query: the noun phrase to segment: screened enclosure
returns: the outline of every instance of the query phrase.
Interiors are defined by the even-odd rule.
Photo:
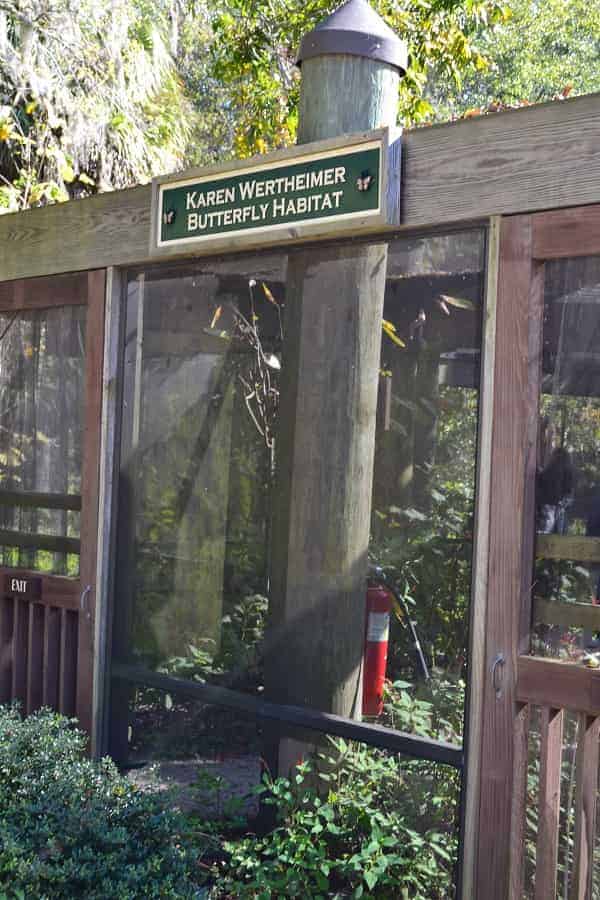
[[[230,707],[184,696],[181,682],[221,688],[268,701],[278,693],[265,671],[265,641],[269,641],[270,535],[273,481],[277,463],[277,429],[286,317],[286,273],[290,257],[301,250],[131,271],[127,276],[119,491],[118,552],[113,634],[112,753],[124,763],[135,764],[143,782],[154,763],[163,777],[184,785],[192,764],[199,762],[227,773],[246,793],[259,779],[267,742],[298,731],[280,722],[265,729],[229,694]],[[402,600],[392,611],[383,713],[373,724],[430,741],[443,762],[459,768],[445,790],[431,799],[431,813],[456,856],[467,681],[485,243],[484,230],[394,240],[389,244],[380,371],[369,563],[384,568]],[[335,300],[335,263],[323,262],[322,251],[307,276],[322,279],[325,305]],[[398,785],[423,769],[423,778],[436,777],[438,763],[398,759]],[[313,634],[318,654],[345,637],[342,617],[324,634]],[[425,669],[415,652],[409,617],[423,649]],[[367,742],[381,745],[381,735],[364,724]],[[278,652],[285,654],[286,634],[278,635]],[[289,622],[290,629],[303,628],[302,620]],[[310,679],[311,658],[304,661]]]
[[[598,297],[600,278],[600,186],[596,163],[600,126],[598,97],[586,97],[405,133],[399,223],[360,237],[298,237],[250,251],[229,244],[221,257],[183,244],[170,255],[147,250],[151,187],[0,218],[0,702],[18,699],[27,714],[46,704],[80,720],[95,756],[109,752],[143,791],[173,792],[193,817],[201,809],[256,839],[271,827],[257,785],[315,759],[317,771],[300,777],[337,797],[336,814],[382,816],[411,861],[408,896],[494,900],[592,900],[599,894],[597,801],[600,746],[600,589]],[[372,607],[371,591],[385,588],[387,607]],[[356,327],[367,306],[377,327]],[[355,507],[338,486],[357,485]],[[295,483],[282,502],[282,473]],[[368,382],[369,402],[353,402]],[[369,665],[376,647],[377,679]]]

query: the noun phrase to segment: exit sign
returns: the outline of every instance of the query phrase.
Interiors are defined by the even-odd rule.
[[[29,600],[37,600],[41,598],[42,590],[42,579],[39,577],[34,577],[29,574],[15,572],[4,575],[4,596],[15,597],[19,596]]]
[[[294,147],[288,150],[224,166],[154,180],[151,251],[160,255],[187,252],[191,249],[207,252],[238,249],[248,246],[270,245],[293,240],[372,232],[399,223],[400,152],[398,140],[390,143],[388,129],[384,129],[353,137]]]

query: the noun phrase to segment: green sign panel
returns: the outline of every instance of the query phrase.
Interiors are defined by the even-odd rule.
[[[244,167],[243,162],[233,170],[158,184],[154,221],[156,249],[204,241],[214,243],[215,239],[262,233],[266,244],[279,233],[284,231],[289,238],[291,230],[325,223],[332,226],[336,221],[351,224],[352,220],[364,222],[380,217],[384,174],[383,145],[381,138],[329,151],[307,153],[294,159],[277,159]]]

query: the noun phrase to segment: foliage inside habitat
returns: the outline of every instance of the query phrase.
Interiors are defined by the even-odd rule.
[[[406,763],[384,753],[335,741],[320,762],[319,787],[314,788],[314,770],[307,762],[298,766],[292,779],[267,780],[261,791],[266,808],[275,810],[275,827],[264,836],[249,836],[223,845],[227,857],[218,867],[221,889],[230,897],[321,897],[426,898],[433,900],[451,897],[457,836],[456,829],[445,821],[444,803],[456,799],[458,787],[456,775],[421,762]],[[424,815],[423,811],[432,799],[436,800]]]

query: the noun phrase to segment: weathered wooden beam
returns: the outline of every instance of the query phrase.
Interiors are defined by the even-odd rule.
[[[467,773],[464,791],[463,855],[461,895],[462,900],[470,900],[474,895],[474,883],[479,831],[479,794],[483,717],[483,687],[485,679],[485,637],[488,594],[490,512],[490,497],[492,485],[492,444],[494,417],[494,383],[498,273],[500,246],[500,218],[494,218],[490,223],[487,239],[486,258],[486,282],[484,315],[485,327],[483,337],[480,389],[477,473],[476,482],[477,487],[475,520],[476,524],[473,557],[470,639],[471,644],[467,738]]]
[[[450,124],[415,130],[406,134],[404,152],[405,170],[403,180],[403,222],[411,227],[497,214],[510,214],[596,203],[600,201],[600,160],[597,150],[600,133],[600,93],[563,102],[553,102]]]
[[[488,216],[600,203],[600,93],[561,102],[555,102],[407,132],[403,138],[402,226],[410,229],[483,218]],[[128,266],[149,261],[151,186],[143,186],[68,203],[0,217],[0,281],[109,266]]]
[[[491,468],[493,475],[489,491],[490,509],[495,510],[489,524],[489,565],[488,569],[484,681],[482,687],[482,723],[477,872],[473,896],[487,900],[505,900],[509,894],[509,870],[511,847],[512,798],[515,777],[514,754],[516,651],[519,641],[523,590],[521,578],[525,524],[523,487],[529,459],[529,426],[532,414],[537,415],[537,399],[532,411],[529,363],[529,335],[531,315],[529,304],[532,276],[529,216],[502,220],[498,276]]]
[[[82,271],[97,267],[106,267],[112,264],[127,265],[148,259],[151,187],[143,186],[124,191],[103,194],[95,197],[0,217],[0,280],[8,280],[75,271]]]

